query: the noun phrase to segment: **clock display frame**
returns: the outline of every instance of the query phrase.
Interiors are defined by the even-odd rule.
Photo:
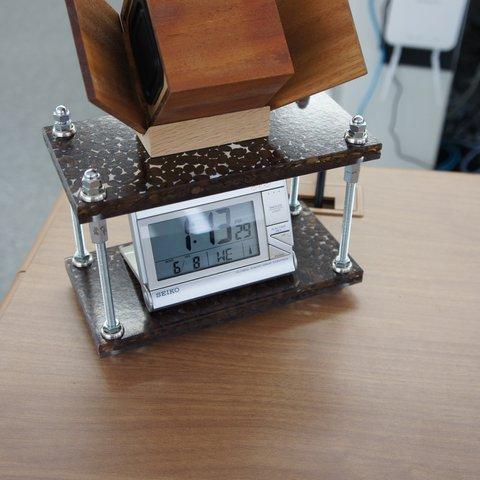
[[[137,257],[137,263],[143,264],[148,288],[154,290],[180,284],[201,278],[210,277],[224,272],[239,269],[251,265],[264,262],[269,260],[268,243],[262,196],[260,192],[207,203],[184,209],[156,215],[138,220],[139,243],[140,249],[135,253],[143,257],[143,262]],[[159,280],[156,267],[156,259],[152,247],[150,226],[154,225],[161,230],[161,223],[180,218],[228,208],[252,201],[257,234],[259,254],[238,260],[227,262],[222,264],[201,269],[188,273],[175,275]],[[166,254],[164,258],[170,258]]]

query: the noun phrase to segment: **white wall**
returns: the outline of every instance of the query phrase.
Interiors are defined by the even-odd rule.
[[[433,168],[436,162],[438,148],[443,127],[443,122],[453,76],[452,72],[441,71],[442,97],[439,103],[434,94],[431,69],[400,65],[397,71],[398,77],[404,89],[400,104],[396,131],[402,140],[402,152],[417,159],[424,168]],[[347,111],[355,113],[371,79],[371,73],[375,70],[380,54],[377,44],[377,38],[368,13],[368,0],[349,0],[369,72],[366,76],[331,90],[332,95]],[[388,129],[391,118],[393,99],[396,91],[393,84],[386,101],[381,101],[379,93],[382,85],[384,70],[379,85],[365,115],[369,128],[384,144],[382,160],[369,164],[386,167],[421,168],[414,163],[402,159],[395,152],[393,141]],[[377,12],[383,11],[384,0],[377,0]]]

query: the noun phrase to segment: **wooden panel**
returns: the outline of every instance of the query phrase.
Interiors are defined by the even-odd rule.
[[[163,98],[163,102],[150,124],[154,125],[177,122],[191,119],[212,116],[221,114],[267,106],[272,96],[289,76],[282,76],[265,78],[219,86],[214,86],[178,92],[168,88]]]
[[[167,80],[163,71],[163,87],[156,100],[151,106],[147,101],[143,92],[141,81],[133,51],[131,43],[132,37],[130,30],[130,22],[135,3],[133,0],[124,0],[120,15],[122,26],[124,40],[124,44],[130,70],[130,74],[135,90],[138,99],[143,109],[146,113],[147,125],[150,125],[152,116],[159,107],[163,98],[167,91]],[[163,63],[161,66],[162,70],[164,70]],[[158,52],[158,45],[155,46]],[[151,51],[155,51],[154,46]],[[159,59],[161,63],[161,56]]]
[[[139,134],[139,137],[150,156],[154,157],[195,150],[268,136],[269,132],[270,110],[269,106],[255,109],[238,111],[221,115],[201,118],[150,127],[145,134]]]
[[[0,478],[7,480],[165,480],[324,480],[478,480],[480,469],[480,318],[480,250],[476,239],[480,238],[480,176],[429,171],[364,168],[360,178],[368,199],[364,218],[353,221],[351,252],[367,268],[364,282],[336,293],[313,298],[238,321],[161,342],[115,357],[98,360],[62,261],[74,251],[68,203],[63,199],[57,207],[51,223],[0,315]],[[128,218],[121,217],[108,221],[111,244],[130,241]],[[329,217],[321,220],[331,232],[340,233],[341,218]],[[334,183],[341,182],[341,170],[327,173]]]
[[[293,68],[275,0],[156,0],[146,0],[157,40],[168,86],[158,109],[153,115],[151,125],[163,124],[266,106],[271,98],[293,73]],[[126,0],[122,12],[122,23],[127,26],[130,0]]]
[[[146,117],[136,96],[130,76],[119,15],[105,0],[66,0],[67,7],[88,98],[91,102],[141,133],[146,130]]]
[[[277,0],[278,6],[291,56],[296,72],[277,93],[270,102],[271,108],[277,108],[297,100],[353,79],[365,74],[366,68],[350,10],[347,0]]]

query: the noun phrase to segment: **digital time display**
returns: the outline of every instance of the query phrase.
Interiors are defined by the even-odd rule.
[[[157,279],[161,280],[253,257],[260,255],[260,251],[253,200],[224,207],[205,211],[193,212],[191,214],[148,225]]]

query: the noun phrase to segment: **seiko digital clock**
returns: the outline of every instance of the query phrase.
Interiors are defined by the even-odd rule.
[[[150,311],[293,272],[296,264],[293,248],[293,235],[287,195],[286,181],[279,181],[142,211],[130,215],[133,244],[121,248],[123,256],[141,284],[146,305]]]

